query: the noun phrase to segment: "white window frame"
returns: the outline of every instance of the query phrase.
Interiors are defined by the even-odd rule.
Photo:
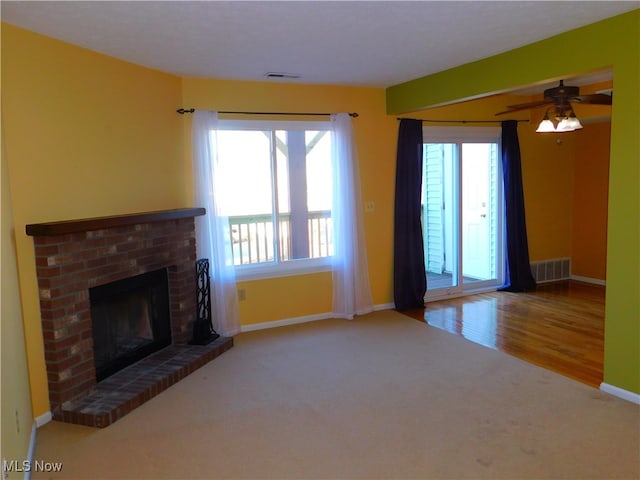
[[[234,266],[237,281],[246,281],[308,274],[331,271],[332,267],[332,256],[297,259],[282,261],[275,260],[274,262],[239,265]],[[222,119],[218,121],[218,130],[232,130],[237,131],[241,130],[252,131],[277,130],[294,130],[298,131],[317,130],[325,130],[331,132],[331,121],[286,121]],[[278,195],[275,191],[272,195]]]

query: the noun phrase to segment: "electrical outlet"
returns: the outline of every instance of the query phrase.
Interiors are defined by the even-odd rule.
[[[364,205],[364,209],[366,213],[371,213],[375,211],[375,202],[371,201],[367,201]]]
[[[246,293],[245,289],[238,289],[238,300],[240,301],[244,301],[246,298]]]

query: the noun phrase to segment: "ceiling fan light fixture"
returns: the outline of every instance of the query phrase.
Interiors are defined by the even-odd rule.
[[[570,114],[567,118],[567,124],[574,130],[582,129],[583,127],[579,120],[577,118],[573,110],[571,110]]]
[[[568,132],[576,130],[572,127],[571,123],[567,117],[564,117],[558,124],[555,131],[558,132]]]
[[[546,111],[543,119],[536,130],[537,133],[545,133],[552,132],[556,131],[554,123],[549,119],[548,114]]]
[[[544,118],[537,127],[536,132],[542,133],[553,132],[567,132],[577,130],[583,128],[580,122],[573,111],[572,102],[579,102],[583,104],[606,105],[612,105],[612,95],[607,95],[604,90],[594,94],[580,95],[579,87],[573,86],[565,86],[563,80],[560,80],[558,87],[545,89],[543,93],[545,100],[538,100],[520,104],[508,105],[506,110],[495,114],[497,115],[510,114],[522,110],[540,107],[544,105],[551,105],[544,114]]]
[[[546,111],[544,116],[536,131],[537,133],[564,132],[570,132],[583,128],[580,122],[577,118],[572,108],[567,116],[566,110],[563,108],[556,108],[555,118],[558,122],[557,126],[549,119],[548,110]]]

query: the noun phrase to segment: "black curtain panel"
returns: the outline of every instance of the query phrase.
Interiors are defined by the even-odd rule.
[[[424,296],[426,292],[426,278],[421,217],[421,199],[423,152],[422,120],[402,119],[399,125],[395,194],[394,243],[394,302],[397,310],[405,310],[424,307]]]
[[[522,292],[535,289],[536,284],[531,271],[529,257],[526,227],[520,150],[517,129],[517,120],[502,121],[502,164],[503,170],[506,219],[506,268],[505,283],[500,290],[514,292]]]

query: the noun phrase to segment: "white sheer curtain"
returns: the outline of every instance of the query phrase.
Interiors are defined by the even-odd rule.
[[[193,115],[192,130],[194,193],[194,206],[206,208],[206,215],[196,218],[196,242],[197,258],[208,258],[210,263],[212,320],[215,331],[224,336],[232,336],[240,332],[240,327],[235,277],[230,239],[228,218],[221,213],[220,200],[216,198],[217,187],[222,182],[220,169],[217,163],[216,143],[217,113],[197,110]]]
[[[333,197],[332,212],[334,251],[333,262],[333,313],[334,317],[351,319],[354,315],[367,313],[373,311],[373,304],[370,288],[362,212],[362,207],[359,171],[356,152],[353,142],[353,132],[350,115],[344,113],[331,115],[333,142],[332,160],[333,180]]]

